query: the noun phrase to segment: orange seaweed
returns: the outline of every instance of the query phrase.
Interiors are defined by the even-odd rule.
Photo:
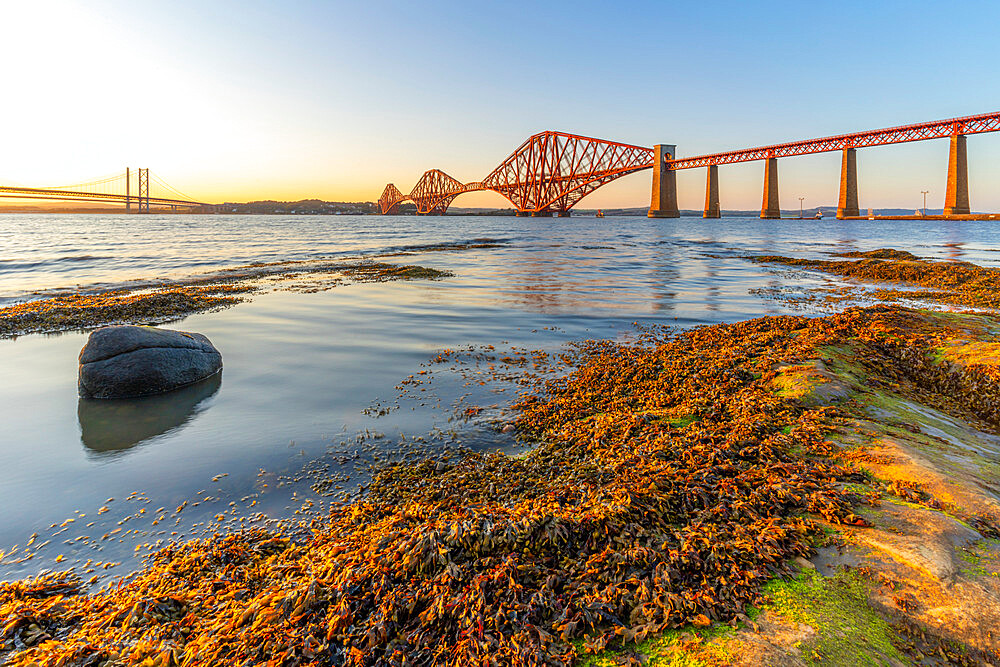
[[[916,311],[882,306],[851,309],[828,318],[772,317],[675,333],[650,331],[636,344],[598,343],[582,346],[576,369],[537,388],[517,404],[519,433],[539,444],[522,457],[474,453],[447,467],[435,461],[388,467],[376,477],[365,500],[335,507],[328,516],[313,519],[311,537],[298,540],[256,529],[168,546],[131,578],[89,596],[55,576],[0,585],[0,639],[8,645],[10,665],[128,664],[171,665],[571,665],[580,657],[574,639],[591,652],[637,640],[669,628],[734,618],[760,599],[762,583],[788,568],[789,559],[811,554],[825,522],[865,525],[852,508],[864,500],[843,488],[858,473],[832,459],[839,451],[826,437],[838,413],[833,407],[807,408],[774,392],[773,380],[783,367],[816,358],[823,347],[850,341],[874,382],[937,381],[931,351],[964,332]],[[894,492],[920,498],[920,490],[900,487]],[[690,415],[682,424],[663,415]],[[973,368],[963,378],[982,383]]]

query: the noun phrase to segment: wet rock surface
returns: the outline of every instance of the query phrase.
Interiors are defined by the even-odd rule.
[[[871,512],[873,526],[863,531],[853,531],[856,542],[867,545],[888,557],[931,579],[946,583],[951,582],[961,568],[962,562],[959,557],[960,549],[983,539],[980,534],[943,512],[923,507],[883,501],[876,512]]]
[[[155,327],[126,325],[101,328],[91,334],[80,355],[78,388],[80,397],[106,399],[134,398],[164,393],[201,381],[222,371],[222,355],[203,334],[161,329]]]

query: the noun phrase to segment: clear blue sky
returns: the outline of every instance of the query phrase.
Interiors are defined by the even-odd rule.
[[[1000,109],[997,27],[1000,23],[1000,2],[378,2],[336,2],[43,0],[7,6],[0,32],[0,57],[15,70],[4,78],[6,135],[0,178],[28,185],[59,185],[115,172],[126,166],[147,166],[182,191],[208,199],[282,198],[375,199],[389,180],[406,192],[426,169],[437,167],[464,181],[481,179],[530,133],[550,128],[640,144],[676,143],[682,156]],[[918,206],[926,188],[935,207],[943,196],[947,142],[937,141],[860,151],[861,206]],[[783,206],[835,204],[840,155],[828,154],[780,162]],[[972,208],[1000,210],[1000,135],[979,135],[969,139]],[[727,208],[759,208],[762,166],[753,163],[721,168],[722,205]],[[647,205],[649,172],[622,179],[585,199],[583,206]],[[681,206],[698,209],[704,201],[704,169],[680,173]],[[456,206],[503,204],[498,195],[480,194],[458,198]]]

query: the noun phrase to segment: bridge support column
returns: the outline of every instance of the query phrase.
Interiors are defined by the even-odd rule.
[[[571,215],[570,210],[562,210],[557,213],[558,217],[570,217]]]
[[[547,209],[537,211],[533,211],[529,214],[533,217],[552,217],[552,211]]]
[[[515,216],[518,217],[527,217],[531,215],[531,211],[517,210],[515,212]]]
[[[676,171],[670,168],[667,162],[674,159],[676,145],[659,144],[654,147],[654,161],[652,183],[651,205],[647,215],[651,218],[675,218],[679,216],[676,187]]]
[[[762,207],[760,219],[780,219],[781,215],[779,202],[778,183],[777,158],[769,157],[765,161],[765,166]]]
[[[149,213],[149,169],[138,168],[138,208],[140,213]]]
[[[966,135],[956,134],[951,137],[949,161],[944,210],[944,215],[969,214],[970,210],[968,187],[968,174],[966,144]]]
[[[719,199],[718,165],[710,165],[707,171],[706,194],[703,218],[720,218],[721,214]]]
[[[836,217],[840,219],[851,216],[859,216],[858,189],[856,155],[856,148],[844,148],[842,156],[842,165],[838,206]]]

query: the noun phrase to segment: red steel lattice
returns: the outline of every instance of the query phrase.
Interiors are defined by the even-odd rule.
[[[633,172],[652,167],[653,151],[649,148],[558,132],[548,131],[531,136],[510,156],[483,180],[484,187],[505,196],[521,212],[568,211],[588,194],[606,183]]]
[[[403,195],[395,185],[391,183],[386,185],[384,190],[378,201],[379,208],[382,214],[395,213],[398,208],[399,203],[407,199],[407,196]]]
[[[619,177],[653,166],[653,150],[648,148],[558,132],[548,131],[531,136],[482,181],[464,184],[440,170],[430,170],[424,174],[408,195],[404,195],[393,184],[387,185],[378,203],[383,214],[393,211],[401,201],[413,200],[420,214],[440,214],[445,212],[456,196],[467,192],[489,190],[497,192],[506,198],[521,212],[564,212],[569,210],[588,194],[602,185]]]
[[[784,157],[873,146],[949,137],[956,134],[969,134],[1000,131],[1000,112],[893,127],[883,129],[773,145],[673,160],[668,163],[671,169],[682,169],[759,160],[771,157]]]
[[[567,212],[589,193],[617,178],[653,166],[654,150],[649,148],[559,132],[547,131],[531,136],[482,181],[464,184],[439,170],[427,171],[409,195],[404,195],[393,184],[387,185],[379,202],[381,213],[393,212],[401,201],[413,200],[421,214],[444,213],[455,197],[465,192],[489,190],[502,194],[522,213]],[[973,134],[1000,130],[1000,112],[984,114],[739,150],[667,161],[667,168],[674,170],[775,158],[948,137],[958,134]]]
[[[416,205],[418,214],[443,214],[455,197],[463,191],[464,186],[461,182],[442,171],[437,169],[433,169],[424,173],[411,192],[409,196]]]

